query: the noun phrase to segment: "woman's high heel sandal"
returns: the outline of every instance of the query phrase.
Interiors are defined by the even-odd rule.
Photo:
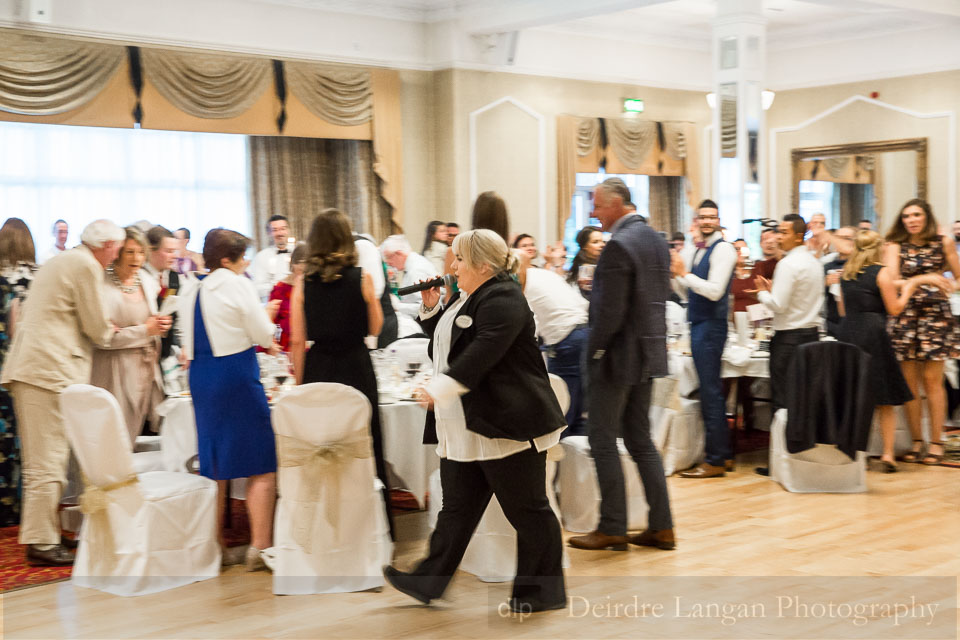
[[[945,446],[943,442],[935,441],[931,441],[924,455],[922,456],[921,463],[928,466],[936,466],[941,464],[944,458]],[[934,445],[938,445],[942,451],[938,454],[930,453],[930,446]]]
[[[904,462],[909,463],[919,463],[924,453],[923,440],[913,439],[913,445],[921,444],[918,449],[912,449],[899,458]]]

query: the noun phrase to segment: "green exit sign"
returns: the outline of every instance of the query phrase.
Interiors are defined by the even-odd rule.
[[[643,112],[644,108],[644,101],[640,99],[623,99],[623,111],[627,113],[639,113]]]

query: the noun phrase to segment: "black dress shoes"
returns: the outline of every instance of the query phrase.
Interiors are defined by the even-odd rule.
[[[69,550],[73,550],[77,549],[79,543],[79,539],[74,539],[61,535],[61,543],[65,548]]]
[[[69,552],[63,545],[59,544],[47,550],[38,550],[35,544],[27,546],[26,557],[27,563],[33,566],[71,566],[74,562],[74,555]]]
[[[432,598],[415,590],[412,585],[415,578],[407,573],[399,570],[391,565],[383,566],[383,575],[390,585],[400,592],[413,598],[426,605],[430,604]]]
[[[617,536],[604,534],[598,530],[592,532],[584,535],[571,537],[568,541],[569,546],[580,549],[593,550],[608,550],[623,551],[627,550],[627,536]]]

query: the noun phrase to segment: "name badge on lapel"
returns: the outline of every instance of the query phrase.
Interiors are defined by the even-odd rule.
[[[474,320],[468,315],[461,315],[456,318],[454,322],[456,326],[462,329],[466,329],[472,326]]]

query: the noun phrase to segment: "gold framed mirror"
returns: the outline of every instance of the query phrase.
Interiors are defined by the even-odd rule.
[[[927,199],[927,137],[791,149],[792,176],[791,211],[802,213],[801,181],[809,181],[833,184],[837,192],[849,193],[856,202],[852,207],[846,202],[834,209],[844,212],[833,217],[835,225],[855,224],[859,218],[870,219],[882,227],[888,222],[893,211],[909,199],[915,197]]]

